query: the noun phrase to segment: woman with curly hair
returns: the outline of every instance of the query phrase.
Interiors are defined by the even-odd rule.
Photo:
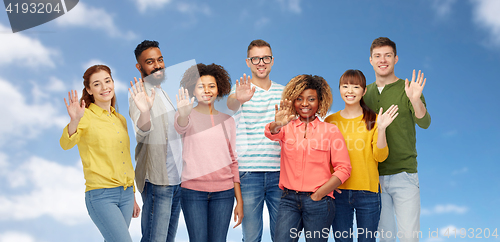
[[[85,202],[89,215],[107,242],[125,242],[132,241],[128,228],[132,217],[138,217],[141,208],[135,203],[134,188],[134,170],[131,160],[129,138],[127,130],[127,123],[124,117],[115,110],[116,97],[110,68],[104,65],[94,65],[86,70],[83,76],[84,82],[83,95],[79,102],[76,90],[68,92],[68,100],[64,99],[71,120],[64,130],[60,139],[60,145],[65,151],[77,145],[79,150],[82,162],[86,188],[85,195]],[[149,107],[145,98],[141,101],[133,99],[137,105],[145,108]],[[144,96],[144,91],[138,94]]]
[[[344,139],[337,126],[320,121],[318,116],[324,117],[329,109],[332,102],[332,95],[328,83],[321,76],[303,75],[297,75],[285,87],[280,107],[276,106],[275,121],[266,125],[265,136],[274,141],[280,141],[281,147],[281,168],[279,185],[283,192],[278,212],[274,241],[298,241],[299,237],[305,237],[307,241],[328,241],[329,232],[335,213],[333,191],[349,177],[351,169],[349,156]],[[334,169],[333,175],[329,167]]]
[[[241,193],[238,166],[235,149],[236,132],[234,119],[230,116],[214,109],[214,101],[228,95],[231,89],[231,83],[229,75],[222,66],[214,64],[206,65],[201,63],[189,68],[185,73],[181,82],[181,88],[177,97],[178,110],[175,116],[175,128],[183,137],[183,160],[181,204],[185,219],[190,241],[226,241],[227,234],[232,212],[235,196],[237,201],[234,211],[234,220],[238,220],[235,227],[239,225],[243,217],[243,205]],[[193,108],[195,97],[198,105]],[[190,100],[189,93],[194,96]]]
[[[353,229],[353,217],[356,212],[356,222],[358,230],[362,229],[362,233],[357,234],[358,241],[376,241],[376,233],[380,217],[381,207],[381,200],[378,167],[378,163],[383,161],[388,157],[389,151],[386,139],[386,129],[397,116],[398,107],[393,105],[382,115],[382,107],[378,115],[365,104],[363,97],[366,92],[366,78],[360,70],[347,70],[341,77],[339,83],[340,94],[345,103],[344,109],[328,116],[324,121],[339,126],[347,144],[352,167],[351,177],[339,187],[341,193],[335,193],[336,214],[332,226],[336,241],[352,242],[353,238],[350,233]]]

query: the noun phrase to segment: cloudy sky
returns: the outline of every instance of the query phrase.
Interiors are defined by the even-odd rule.
[[[498,100],[500,55],[500,0],[468,0],[372,1],[368,0],[342,1],[263,0],[249,1],[141,0],[81,0],[75,8],[55,20],[34,28],[13,35],[6,12],[0,14],[0,99],[2,117],[0,121],[0,242],[102,241],[101,236],[87,214],[84,202],[84,181],[78,149],[63,151],[58,144],[62,129],[69,121],[63,100],[70,89],[82,90],[82,75],[86,68],[97,63],[109,65],[116,83],[119,110],[128,120],[133,152],[135,142],[128,114],[127,87],[129,81],[141,74],[135,69],[134,47],[144,39],[158,40],[167,65],[172,66],[187,61],[221,64],[228,70],[233,80],[250,71],[244,62],[247,47],[252,39],[262,38],[272,45],[275,62],[270,79],[284,85],[297,74],[314,74],[323,76],[333,86],[334,102],[331,112],[344,108],[337,87],[339,78],[346,69],[361,69],[370,83],[374,81],[374,73],[369,61],[369,47],[374,37],[387,36],[397,43],[399,59],[395,74],[401,78],[411,78],[412,69],[423,69],[427,80],[424,93],[433,122],[428,130],[417,129],[417,143],[422,204],[421,227],[424,241],[471,241],[481,237],[486,241],[499,241],[500,225],[498,159],[500,129],[498,122],[500,116],[495,104]],[[140,219],[134,219],[130,229],[135,242],[140,240]],[[188,241],[185,226],[181,219],[177,241]],[[230,229],[228,240],[241,241],[241,229]],[[163,88],[175,94],[179,83],[171,79]],[[263,240],[270,241],[267,228]]]

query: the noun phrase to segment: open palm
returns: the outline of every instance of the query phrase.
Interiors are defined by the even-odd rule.
[[[245,73],[241,79],[241,76],[239,80],[240,81],[236,80],[236,85],[235,92],[236,98],[240,103],[244,103],[250,100],[253,96],[255,92],[255,87],[251,87],[251,80],[250,76],[246,76],[246,74]]]
[[[388,110],[384,113],[382,115],[383,109],[384,108],[380,108],[379,114],[377,120],[377,124],[379,129],[384,129],[388,127],[394,120],[398,115],[398,106],[396,105],[391,105]]]
[[[179,116],[184,117],[188,117],[191,112],[193,108],[194,101],[194,97],[193,96],[190,100],[188,90],[181,87],[181,89],[179,89],[179,94],[177,95],[176,96],[178,112],[179,112]]]
[[[282,127],[289,123],[295,116],[292,112],[292,106],[291,101],[290,101],[286,99],[280,101],[280,106],[278,110],[278,105],[275,105],[275,123]]]
[[[130,82],[131,86],[129,89],[130,94],[135,104],[139,110],[141,112],[145,112],[149,110],[150,110],[153,105],[155,97],[155,91],[153,87],[151,90],[151,96],[148,96],[146,92],[145,91],[144,85],[141,79],[140,78],[138,83],[137,78],[134,77],[135,83],[135,87],[133,82],[132,81]]]
[[[81,104],[79,103],[78,98],[77,91],[75,90],[71,90],[73,91],[68,92],[68,103],[65,97],[64,99],[67,109],[67,111],[72,121],[73,120],[79,120],[84,116],[85,108],[85,102],[83,99]]]
[[[419,99],[423,91],[426,82],[426,78],[424,78],[424,74],[423,73],[422,74],[420,69],[418,72],[417,78],[415,81],[415,70],[413,70],[412,79],[410,83],[407,78],[405,81],[405,90],[406,94],[410,100],[414,100]]]

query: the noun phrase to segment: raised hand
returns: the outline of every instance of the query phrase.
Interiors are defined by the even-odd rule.
[[[398,115],[398,106],[396,105],[391,105],[388,110],[384,113],[382,115],[383,109],[384,108],[380,108],[379,114],[377,120],[378,129],[381,130],[385,130],[393,121]]]
[[[83,117],[85,109],[85,102],[83,99],[80,105],[78,98],[77,91],[75,90],[71,90],[73,91],[68,92],[68,103],[65,97],[64,99],[67,109],[67,111],[72,121],[79,121]]]
[[[242,104],[250,100],[253,96],[255,92],[255,85],[253,88],[251,85],[251,77],[244,74],[243,77],[240,77],[239,82],[237,79],[236,82],[235,95],[237,100]]]
[[[134,101],[135,104],[141,113],[144,112],[149,111],[152,107],[154,102],[155,96],[155,91],[153,87],[151,90],[151,96],[148,96],[145,90],[143,82],[139,77],[139,81],[138,83],[137,78],[134,77],[135,82],[135,86],[134,87],[134,83],[130,80],[131,88],[129,88],[129,92]]]
[[[190,100],[188,90],[181,87],[181,89],[179,89],[179,94],[177,95],[176,96],[178,112],[180,117],[188,117],[191,112],[193,108],[194,101],[194,97],[193,96]]]
[[[292,112],[292,102],[286,99],[280,101],[280,106],[278,110],[278,105],[275,105],[275,122],[278,126],[282,127],[289,123],[295,116]]]
[[[420,97],[421,95],[426,82],[426,78],[424,78],[424,74],[420,72],[422,71],[420,69],[418,72],[417,78],[415,81],[415,70],[414,68],[412,76],[412,80],[410,83],[407,78],[405,81],[405,90],[406,94],[410,100],[410,101],[414,101],[421,98]]]

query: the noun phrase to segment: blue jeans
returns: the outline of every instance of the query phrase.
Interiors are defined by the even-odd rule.
[[[328,241],[331,225],[335,215],[335,205],[332,197],[326,196],[318,201],[313,201],[310,196],[313,192],[298,192],[291,190],[285,189],[282,195],[276,224],[274,241],[284,242],[289,241],[297,241],[301,238],[305,238],[308,241]],[[305,231],[301,232],[303,228]]]
[[[336,211],[334,220],[332,224],[333,234],[335,238],[335,241],[346,242],[352,242],[354,237],[357,238],[358,242],[376,242],[376,233],[380,217],[381,205],[381,198],[380,193],[376,193],[368,191],[356,190],[346,190],[342,189],[340,194],[336,192],[334,194],[335,199],[334,199]],[[353,221],[354,211],[356,214],[356,218],[357,230],[353,232]]]
[[[181,194],[180,185],[167,186],[157,185],[147,182],[146,182],[142,193],[141,194],[143,200],[143,204],[141,221],[142,237],[141,242],[173,242],[175,239],[181,207],[180,202]]]
[[[379,227],[379,236],[381,242],[390,241],[396,241],[396,237],[402,242],[414,242],[423,237],[420,228],[420,196],[418,174],[402,172],[394,175],[379,176],[379,178],[382,189],[381,198],[382,206]],[[395,215],[397,220],[397,225],[396,227]]]
[[[234,188],[225,191],[215,192],[205,192],[182,188],[182,196],[181,203],[190,241],[197,242],[221,242],[226,241],[227,235],[232,213],[235,198]]]
[[[275,238],[274,237],[276,221],[280,199],[282,191],[279,187],[279,181],[280,171],[275,172],[240,172],[240,184],[242,193],[244,214],[242,222],[242,229],[243,237],[242,241],[247,242],[260,242],[262,237],[263,225],[263,210],[264,202],[266,202],[270,219],[270,227],[271,239]]]
[[[113,188],[105,188],[92,190],[85,192],[85,199],[87,210],[91,218],[107,242],[132,242],[132,240],[128,230],[132,215],[134,204],[134,198],[133,187],[128,187],[125,191],[123,187],[117,187]]]

